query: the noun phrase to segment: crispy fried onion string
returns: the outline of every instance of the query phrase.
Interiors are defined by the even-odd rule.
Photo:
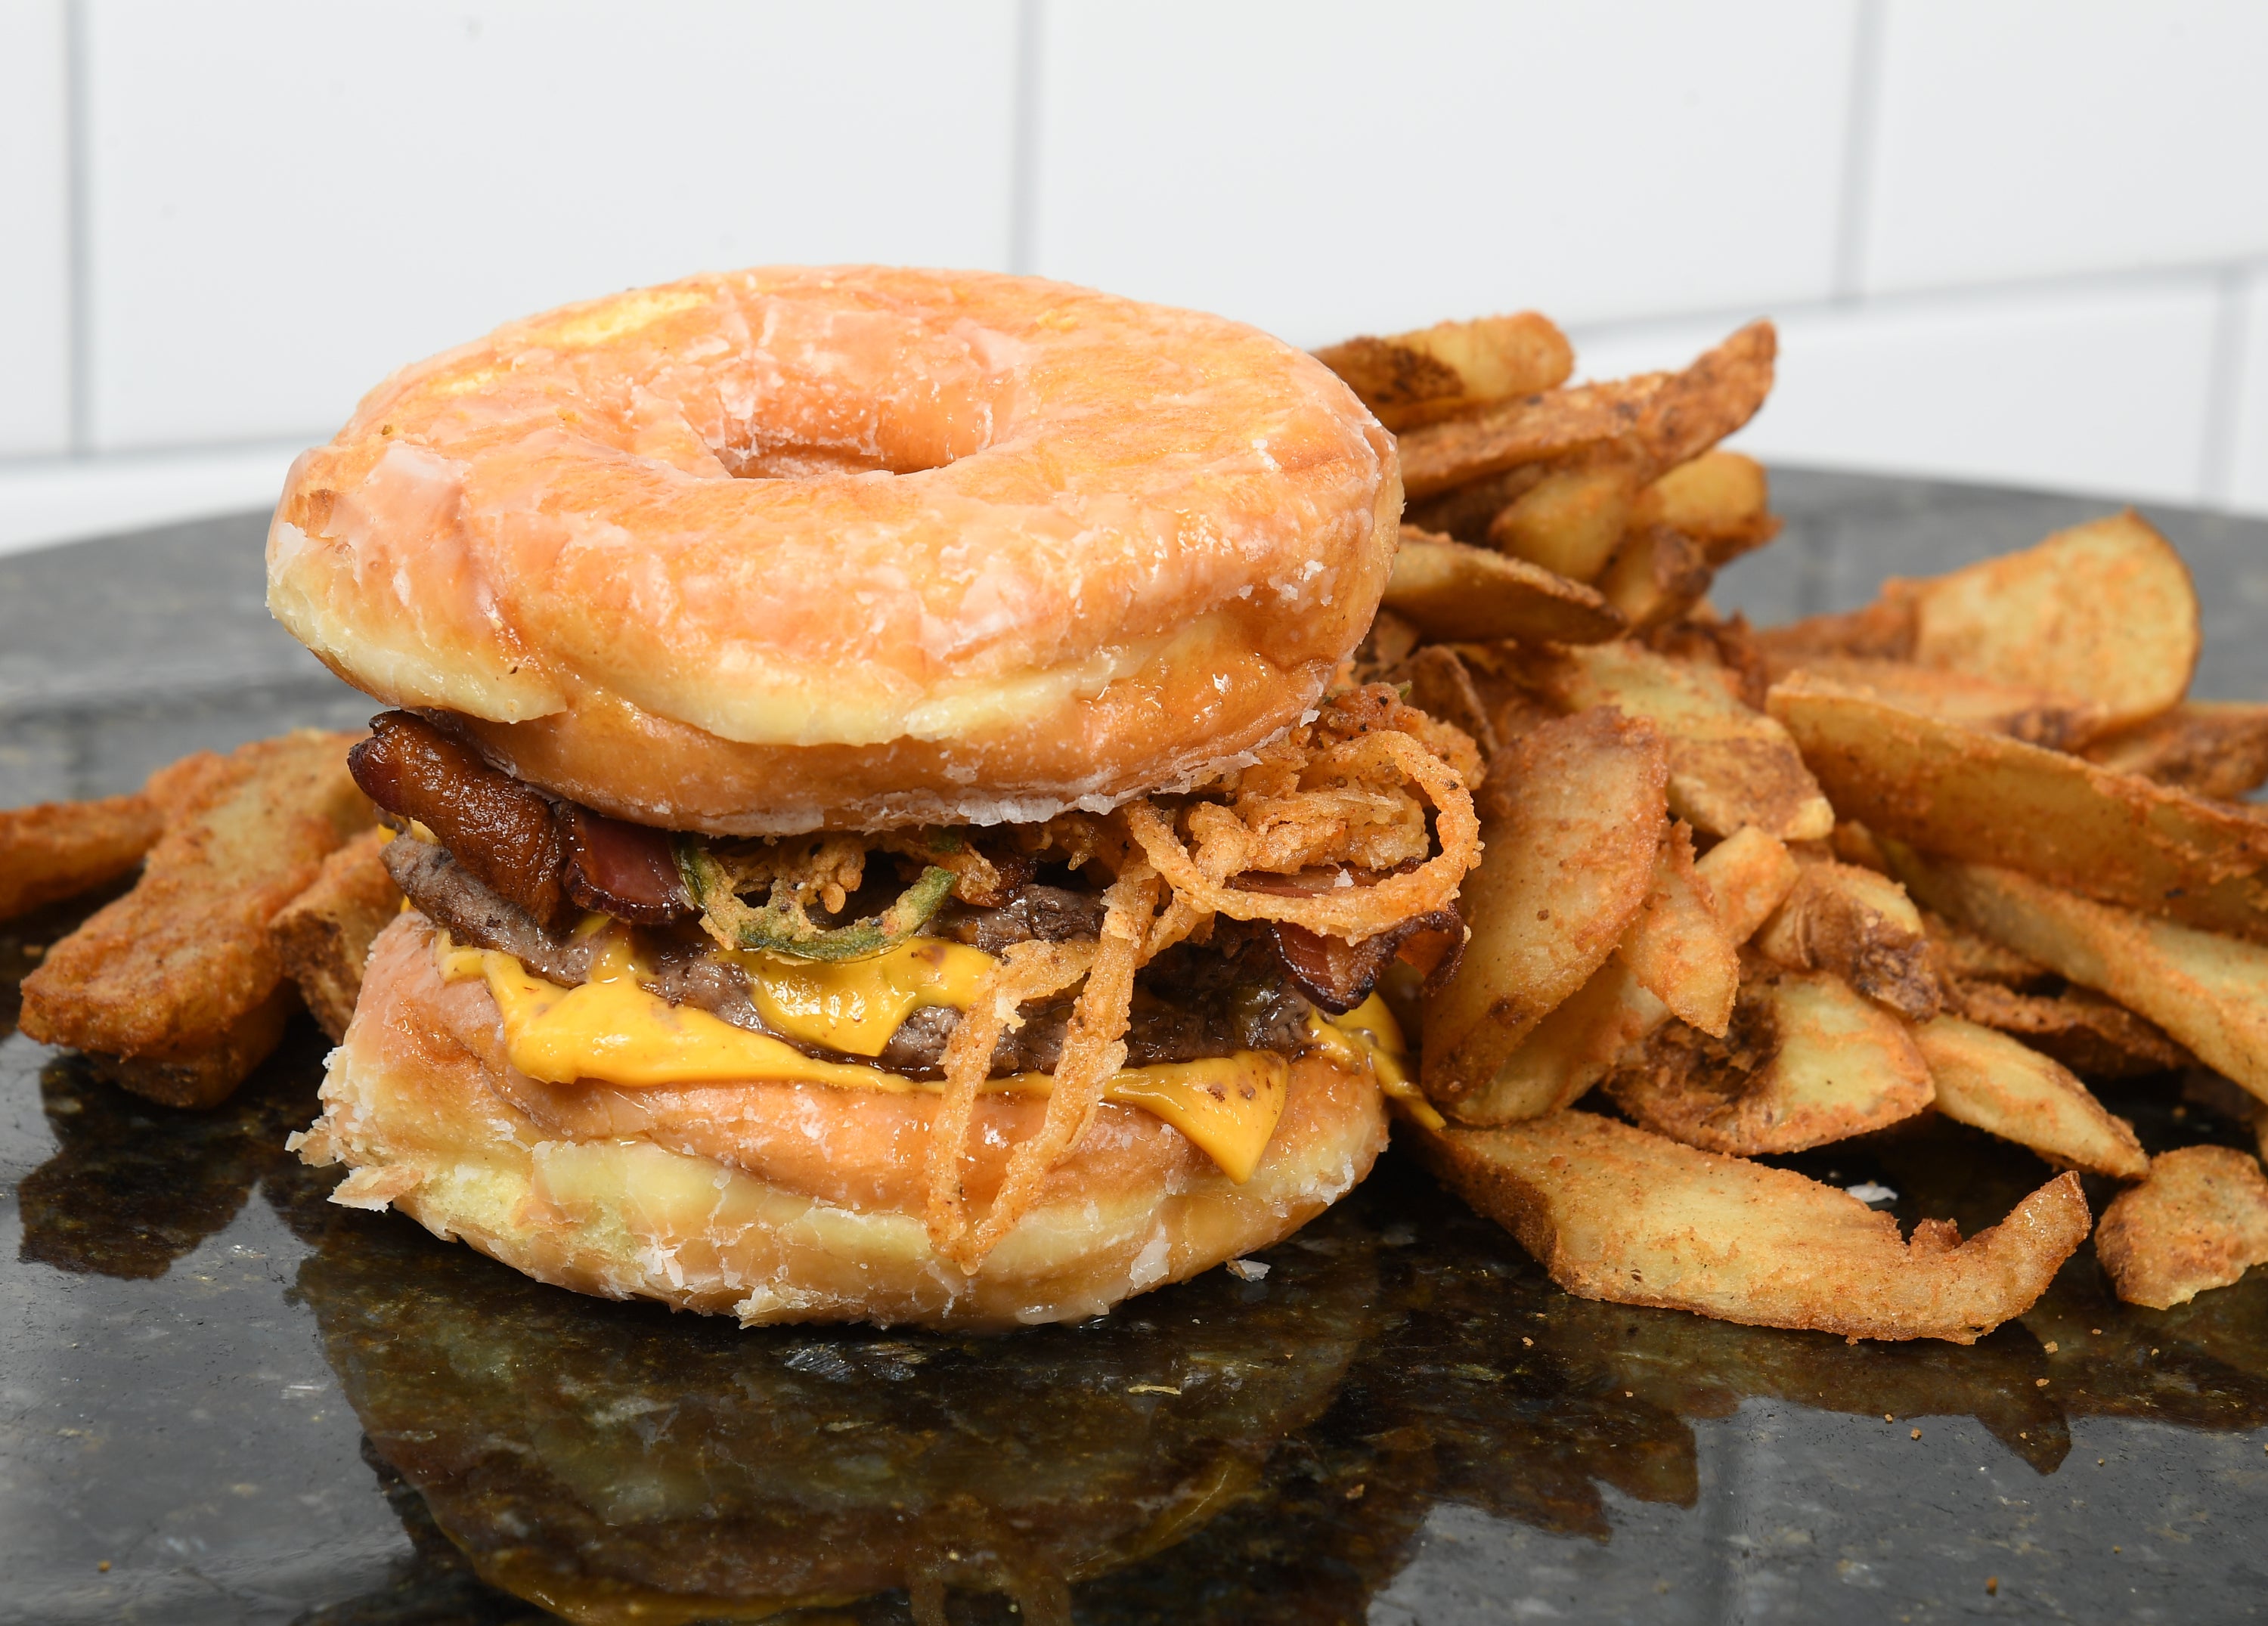
[[[1012,945],[955,1028],[945,1053],[946,1091],[932,1122],[927,1162],[927,1223],[933,1247],[970,1275],[1035,1203],[1046,1176],[1086,1132],[1109,1083],[1123,1066],[1135,973],[1160,947],[1167,931],[1187,935],[1195,915],[1170,909],[1163,917],[1152,918],[1160,883],[1155,870],[1137,863],[1105,892],[1106,912],[1098,941]],[[1003,1027],[1019,1023],[1018,1005],[1067,987],[1083,975],[1086,982],[1074,1006],[1042,1126],[1012,1151],[1000,1188],[983,1219],[971,1224],[961,1164],[978,1094],[989,1074],[994,1046]]]
[[[1403,921],[1448,905],[1480,852],[1479,825],[1469,794],[1454,769],[1404,732],[1383,732],[1363,736],[1333,750],[1381,754],[1419,786],[1436,811],[1435,832],[1441,851],[1413,871],[1388,877],[1372,887],[1346,887],[1301,896],[1241,890],[1226,884],[1233,872],[1246,867],[1235,860],[1250,838],[1224,827],[1202,833],[1196,855],[1183,846],[1167,814],[1147,801],[1134,801],[1123,810],[1129,828],[1145,857],[1173,888],[1175,902],[1241,920],[1284,921],[1357,944]]]

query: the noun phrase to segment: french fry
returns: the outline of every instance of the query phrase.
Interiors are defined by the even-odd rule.
[[[1939,1013],[1941,997],[1920,915],[1896,881],[1867,869],[1830,861],[1806,865],[1788,898],[1756,936],[1754,945],[1762,955],[1791,970],[1829,970],[1859,993],[1914,1021],[1926,1021]]]
[[[2186,701],[2157,717],[2090,742],[2083,753],[2090,761],[2115,771],[2135,774],[2208,798],[2239,799],[2268,781],[2268,704]]]
[[[269,929],[287,975],[295,982],[313,1018],[335,1043],[342,1040],[358,997],[364,968],[377,935],[399,910],[403,898],[379,857],[394,833],[379,827],[366,831],[327,857],[313,883],[277,914]]]
[[[1931,579],[1890,579],[1876,602],[1858,611],[1814,617],[1757,635],[1768,658],[1784,670],[1826,656],[1904,661],[2098,703],[2107,728],[2126,725],[2166,711],[2183,697],[2202,644],[2195,592],[2185,567],[2162,536],[2130,511],[2057,533],[2033,548]]]
[[[1985,561],[1915,585],[1915,661],[2098,702],[2114,725],[2126,725],[2161,713],[2182,700],[2202,647],[2198,606],[2188,570],[2164,537],[2130,510],[2057,533],[2031,548]]]
[[[2028,1147],[2054,1163],[2126,1180],[2139,1179],[2150,1164],[2127,1122],[2110,1114],[2075,1076],[2051,1059],[1999,1033],[1953,1016],[1940,1016],[1916,1027],[1913,1037],[1934,1082],[1936,1108],[1945,1116]]]
[[[1675,823],[1657,854],[1653,880],[1640,913],[1616,951],[1636,983],[1660,1000],[1671,1015],[1705,1033],[1724,1036],[1739,992],[1740,966],[1736,945],[1720,923],[1695,865],[1690,827]]]
[[[1977,982],[2017,990],[2036,987],[2055,978],[2049,968],[1932,910],[1921,910],[1924,930],[1929,942],[1933,969],[1942,984]],[[1889,872],[1888,858],[1876,845],[1876,855],[1882,857],[1881,872]]]
[[[1969,1344],[2036,1302],[2088,1232],[2091,1221],[2077,1175],[2065,1173],[2022,1200],[2004,1222],[1962,1243],[1950,1222],[1925,1220],[1903,1241],[1895,1218],[1792,1172],[1707,1152],[1586,1112],[1566,1111],[1506,1126],[1410,1132],[1423,1161],[1479,1211],[1506,1226],[1562,1288],[1584,1298],[1683,1309],[1720,1320],[1893,1340],[1933,1337]]]
[[[2192,1144],[2150,1159],[2146,1178],[2113,1200],[2102,1218],[2096,1250],[2120,1299],[2161,1310],[2188,1302],[2200,1291],[2235,1284],[2250,1266],[2268,1262],[2268,1183],[2257,1159],[2232,1148]]]
[[[1926,857],[1892,842],[1886,846],[1901,879],[1921,901],[2043,963],[2069,981],[2099,990],[2154,1023],[2211,1067],[2268,1100],[2268,947],[2095,902],[2012,870]]]
[[[1511,788],[1506,813],[1484,823],[1484,858],[1465,882],[1460,906],[1473,931],[1457,969],[1425,1003],[1423,1087],[1435,1101],[1449,1106],[1487,1085],[1503,1062],[1552,1008],[1578,990],[1613,950],[1646,899],[1667,822],[1663,788],[1667,772],[1659,736],[1650,725],[1602,709],[1547,724],[1513,745],[1491,779]]]
[[[1933,1100],[1932,1077],[1904,1023],[1861,997],[1830,974],[1793,974],[1743,988],[1729,1039],[1720,1044],[1687,1028],[1667,1028],[1648,1046],[1643,1059],[1609,1076],[1605,1087],[1616,1103],[1647,1129],[1705,1150],[1735,1155],[1792,1152],[1887,1127],[1922,1112]]]
[[[1709,451],[1668,470],[1637,494],[1629,519],[1633,532],[1653,526],[1667,526],[1701,544],[1706,563],[1717,566],[1769,541],[1779,532],[1779,520],[1769,512],[1769,482],[1764,467],[1753,458],[1719,449]]]
[[[2008,684],[1970,673],[1923,666],[1911,662],[1835,656],[1812,657],[1795,666],[1767,658],[1776,681],[1800,669],[1826,685],[1869,695],[1897,708],[1963,726],[1998,733],[2051,749],[2071,752],[2088,744],[2110,726],[2110,712],[2097,702]]]
[[[1639,456],[1635,448],[1616,443],[1556,467],[1492,517],[1486,536],[1492,548],[1571,579],[1588,583],[1597,578],[1621,542],[1638,484]]]
[[[1643,634],[1683,616],[1705,596],[1713,578],[1713,570],[1703,545],[1683,532],[1659,524],[1631,527],[1597,580],[1598,591],[1627,621],[1633,633]]]
[[[1672,812],[1705,833],[1724,836],[1749,825],[1785,841],[1823,839],[1832,829],[1835,813],[1783,725],[1741,703],[1712,669],[1623,641],[1563,651],[1539,666],[1539,682],[1565,711],[1607,704],[1651,721],[1661,731],[1670,768],[1669,802]]]
[[[154,800],[138,792],[92,801],[51,803],[0,812],[0,920],[11,917],[99,886],[131,872],[162,831],[163,815]]]
[[[1622,616],[1592,588],[1523,561],[1405,526],[1383,600],[1386,608],[1437,640],[1481,643],[1504,638],[1569,644],[1597,643],[1620,635],[1624,624]]]
[[[2267,893],[2257,878],[2268,866],[2268,824],[2138,776],[2111,772],[2078,758],[1904,710],[1877,697],[1799,673],[1771,689],[1767,708],[1788,730],[1839,813],[1932,853],[1974,863],[2008,866],[2101,900],[2160,911],[2203,930],[2268,938]]]
[[[1770,322],[1758,321],[1741,329],[1681,372],[1646,374],[1616,381],[1557,390],[1493,407],[1468,418],[1413,429],[1399,440],[1405,494],[1413,502],[1518,467],[1585,452],[1621,440],[1634,443],[1643,459],[1640,480],[1648,481],[1697,455],[1745,423],[1763,403],[1771,386],[1777,336]]]
[[[22,1029],[33,1039],[120,1058],[122,1082],[176,1105],[205,1105],[219,1100],[271,1048],[289,1007],[289,991],[277,1004],[284,968],[267,930],[275,915],[313,881],[324,857],[372,821],[372,812],[346,772],[345,752],[356,736],[305,732],[245,746],[226,758],[200,757],[197,787],[148,855],[141,881],[53,947],[23,985]]]
[[[1535,312],[1462,320],[1382,338],[1359,337],[1314,353],[1351,387],[1385,427],[1398,433],[1413,427],[1462,415],[1497,402],[1559,387],[1572,370],[1572,349],[1557,326]]]
[[[1454,1106],[1453,1115],[1468,1123],[1488,1124],[1533,1117],[1572,1105],[1613,1069],[1624,1054],[1669,1019],[1671,1011],[1631,970],[1630,960],[1653,952],[1638,940],[1665,922],[1642,914],[1614,955],[1572,996],[1554,1009],[1503,1063],[1487,1085]],[[1798,865],[1780,842],[1751,827],[1721,842],[1697,860],[1694,868],[1722,933],[1734,947],[1746,941],[1782,901],[1798,877]]]
[[[1995,982],[1958,979],[1945,984],[1945,1009],[1951,1014],[2015,1038],[2081,1077],[2112,1079],[2133,1078],[2197,1067],[2198,1059],[2152,1023],[2110,999],[2075,984],[2051,995],[2025,993]]]

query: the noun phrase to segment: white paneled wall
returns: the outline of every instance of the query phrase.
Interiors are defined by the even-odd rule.
[[[292,448],[321,438],[389,368],[554,302],[719,265],[861,258],[1022,269],[1240,315],[1305,343],[1484,310],[1537,305],[1574,327],[1592,376],[1677,359],[1752,313],[1782,320],[1783,385],[1746,444],[1774,457],[2268,510],[2268,4],[2242,0],[1630,0],[1609,8],[1528,0],[1256,0],[1113,6],[1065,0],[819,7],[759,0],[0,0],[0,548],[271,500]]]

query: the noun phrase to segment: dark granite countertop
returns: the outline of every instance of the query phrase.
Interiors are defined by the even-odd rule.
[[[323,1046],[305,1026],[233,1102],[208,1115],[143,1104],[12,1031],[15,981],[76,916],[67,908],[0,929],[0,1622],[296,1622],[368,1626],[542,1621],[743,1619],[799,1600],[805,1622],[1646,1622],[2236,1621],[2268,1617],[2268,1272],[2167,1313],[2117,1306],[2084,1248],[2037,1308],[1973,1347],[1859,1343],[1585,1303],[1557,1292],[1515,1245],[1390,1156],[1353,1200],[1272,1253],[1263,1283],[1211,1274],[1088,1325],[978,1342],[862,1330],[752,1330],[548,1291],[397,1218],[339,1210],[280,1144],[309,1115]],[[163,761],[306,724],[355,727],[372,710],[272,625],[261,601],[260,518],[249,515],[0,559],[0,806],[126,790]],[[2112,505],[2099,501],[1786,470],[1775,481],[1787,534],[1726,575],[1717,601],[1765,621],[1862,602],[1884,574],[1923,574],[2026,543]],[[2268,526],[2144,505],[2197,571],[2208,627],[2200,696],[2268,696]],[[2030,1154],[1946,1124],[1867,1151],[1827,1148],[1815,1172],[1896,1188],[1900,1212],[1989,1224],[2043,1175]],[[2105,1092],[2152,1147],[2245,1136],[2159,1081]],[[666,1612],[639,1603],[658,1585],[686,1600]]]

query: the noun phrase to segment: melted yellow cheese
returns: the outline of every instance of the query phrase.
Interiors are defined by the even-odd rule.
[[[850,1055],[879,1056],[906,1017],[918,1008],[941,1005],[965,1012],[974,1002],[978,987],[996,962],[981,950],[942,939],[916,938],[884,953],[856,961],[820,961],[765,953],[722,953],[718,957],[739,964],[747,975],[750,997],[768,1026],[789,1036]]]
[[[444,933],[438,941],[445,978],[484,980],[500,1013],[508,1057],[517,1070],[539,1081],[562,1085],[588,1079],[630,1088],[773,1080],[895,1093],[943,1088],[870,1066],[817,1060],[775,1037],[736,1026],[703,1010],[673,1004],[642,987],[629,938],[619,934],[594,957],[589,981],[570,990],[534,975],[509,953],[453,945]],[[828,967],[758,954],[733,956],[747,973],[751,996],[770,1023],[777,1008],[791,1016],[779,1025],[799,1036],[855,1054],[875,1054],[906,1013],[925,1004],[966,1008],[990,957],[959,945],[918,942],[868,960]],[[1105,1090],[1107,1101],[1145,1109],[1181,1132],[1241,1185],[1256,1169],[1285,1106],[1290,1065],[1273,1052],[1243,1051],[1229,1056],[1123,1069]],[[1312,1037],[1351,1065],[1368,1065],[1388,1095],[1431,1112],[1410,1085],[1399,1026],[1375,997],[1334,1023],[1314,1019]],[[1029,1073],[988,1080],[986,1090],[1046,1093],[1053,1085],[1048,1074]],[[853,1050],[840,1036],[866,1041],[887,1019],[871,1050]],[[785,988],[769,984],[784,962]]]
[[[1446,1121],[1424,1096],[1411,1073],[1406,1042],[1398,1023],[1381,996],[1374,992],[1345,1015],[1328,1019],[1321,1012],[1310,1012],[1310,1038],[1319,1047],[1331,1050],[1350,1065],[1367,1064],[1390,1103],[1422,1126],[1434,1129],[1446,1128]]]

